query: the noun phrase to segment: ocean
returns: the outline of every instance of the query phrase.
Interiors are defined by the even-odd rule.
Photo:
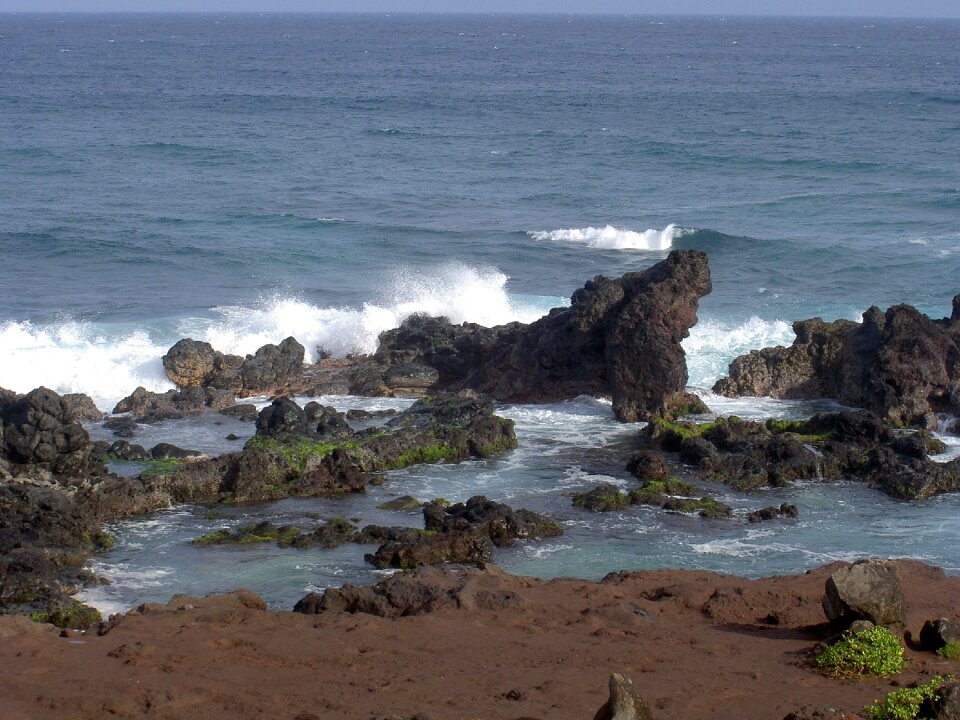
[[[0,386],[23,392],[39,385],[90,394],[105,411],[138,386],[168,390],[159,357],[180,337],[205,339],[224,352],[247,353],[293,334],[315,355],[373,351],[379,334],[415,311],[486,324],[533,320],[597,274],[613,276],[650,266],[675,247],[708,252],[715,284],[686,343],[691,385],[715,412],[752,417],[807,415],[825,405],[716,398],[708,390],[735,356],[753,348],[792,342],[791,321],[814,316],[856,319],[871,305],[913,304],[934,317],[948,316],[960,279],[960,21],[626,16],[0,14]],[[520,448],[499,460],[403,470],[367,496],[230,509],[227,519],[208,520],[204,509],[184,507],[116,525],[117,548],[95,564],[114,584],[91,592],[104,608],[249,584],[277,606],[289,607],[306,589],[373,579],[358,547],[310,552],[262,548],[198,549],[185,541],[212,528],[262,517],[301,519],[314,512],[360,516],[366,522],[417,524],[418,516],[375,511],[374,504],[399,493],[464,500],[474,493],[553,514],[566,525],[563,538],[499,552],[497,562],[517,573],[595,577],[616,569],[703,567],[753,576],[801,570],[827,561],[875,554],[919,557],[960,573],[960,497],[904,504],[857,485],[807,483],[748,496],[714,487],[740,519],[725,523],[643,509],[598,516],[574,509],[563,492],[606,480],[627,485],[626,462],[637,428],[613,422],[608,403],[582,398],[554,405],[502,407],[517,423]],[[142,429],[143,445],[159,437],[215,453],[229,448],[227,429],[208,418]],[[799,521],[749,526],[741,520],[748,510],[786,500],[799,504]],[[328,398],[334,405],[379,407],[386,401]]]

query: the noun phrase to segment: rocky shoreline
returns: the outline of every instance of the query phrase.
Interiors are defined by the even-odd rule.
[[[860,481],[897,499],[915,500],[960,490],[960,460],[934,462],[943,445],[929,433],[940,413],[960,414],[960,295],[949,319],[931,320],[908,306],[868,310],[863,323],[799,321],[794,346],[753,352],[735,360],[717,392],[797,398],[832,397],[865,410],[822,413],[804,421],[744,421],[734,417],[694,422],[684,417],[710,413],[700,398],[688,393],[682,340],[695,323],[699,299],[711,290],[705,254],[678,250],[652,268],[613,280],[598,276],[573,295],[570,308],[558,308],[537,322],[488,328],[416,315],[382,336],[376,355],[304,364],[304,349],[293,337],[241,359],[189,338],[174,344],[162,361],[177,390],[156,394],[137,387],[104,423],[119,439],[93,443],[80,421],[100,422],[105,416],[88,398],[39,388],[22,395],[0,390],[0,616],[30,616],[39,631],[11,618],[1,627],[23,642],[49,643],[45,622],[72,631],[99,628],[97,638],[135,626],[151,633],[178,613],[209,607],[213,613],[241,612],[251,623],[293,629],[302,621],[263,612],[262,602],[248,593],[209,601],[172,601],[192,609],[151,608],[109,623],[70,596],[101,581],[84,567],[92,555],[111,546],[101,524],[178,504],[238,504],[363,492],[385,472],[421,463],[494,457],[517,446],[514,423],[495,414],[494,401],[542,402],[584,395],[612,397],[613,413],[620,422],[646,421],[636,435],[636,452],[622,462],[640,484],[627,492],[610,485],[574,493],[570,503],[586,511],[620,510],[637,504],[729,522],[730,508],[690,484],[724,484],[746,492],[803,479]],[[276,542],[283,547],[332,547],[349,542],[371,545],[366,560],[377,568],[422,569],[371,588],[349,588],[305,596],[294,609],[323,616],[372,613],[386,617],[470,612],[530,617],[522,598],[551,584],[488,570],[443,570],[441,563],[486,564],[494,548],[560,535],[563,528],[548,517],[476,496],[461,503],[405,501],[423,509],[423,528],[354,524],[340,517],[311,528],[258,523],[197,538],[195,544]],[[148,449],[134,443],[137,423],[159,423],[213,411],[255,424],[256,432],[240,450],[211,457],[164,442]],[[290,397],[335,392],[419,398],[404,412],[346,414],[312,401],[302,407]],[[598,613],[592,637],[634,637],[653,614],[621,594],[610,612]],[[753,581],[693,574],[696,583],[717,585],[709,599],[676,609],[706,616],[710,632],[718,630],[712,600],[731,583],[754,587]],[[567,581],[552,586],[557,592],[607,596],[619,582],[645,587],[647,573],[599,582]],[[792,612],[780,594],[770,599],[769,622],[743,618],[747,637],[781,624]],[[952,590],[959,580],[906,564],[916,581]],[[783,504],[754,511],[747,522],[797,517],[797,507]],[[788,634],[795,640],[815,638],[819,621],[805,613]],[[114,475],[105,464],[120,460],[142,464],[136,478]],[[654,603],[679,593],[661,590],[636,590]],[[237,400],[253,396],[274,398],[261,410]],[[139,718],[157,698],[121,712]],[[540,714],[574,718],[561,703]],[[956,618],[958,609],[947,602],[938,613]],[[782,578],[770,582],[807,586],[799,578]],[[677,570],[674,580],[687,588],[687,575]],[[584,606],[580,618],[595,616]]]

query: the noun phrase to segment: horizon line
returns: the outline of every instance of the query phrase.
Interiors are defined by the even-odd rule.
[[[0,9],[0,15],[233,15],[269,16],[274,15],[373,15],[388,17],[402,15],[465,16],[478,17],[566,16],[595,17],[662,17],[679,18],[694,17],[723,19],[728,17],[745,18],[780,18],[816,20],[820,19],[897,20],[960,20],[960,16],[938,16],[835,14],[831,15],[794,13],[702,12],[669,13],[657,12],[579,11],[534,10],[518,11],[462,11],[424,10],[246,10],[224,9],[191,10],[177,9],[155,10],[127,9],[119,10],[73,9],[51,10],[10,10]]]

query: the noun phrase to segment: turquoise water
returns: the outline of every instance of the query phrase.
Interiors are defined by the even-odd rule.
[[[940,318],[960,288],[960,21],[631,17],[282,15],[0,15],[0,287],[0,386],[25,391],[39,385],[91,394],[105,410],[136,387],[168,388],[158,357],[181,336],[209,339],[220,350],[244,353],[294,334],[313,355],[319,347],[339,354],[375,349],[377,335],[417,311],[488,324],[534,319],[596,274],[615,275],[649,266],[675,247],[708,251],[716,289],[701,303],[701,321],[685,344],[692,387],[707,389],[736,354],[791,339],[790,321],[811,316],[856,318],[869,306],[909,302]],[[568,506],[561,489],[607,475],[619,481],[632,430],[614,425],[603,405],[549,417],[521,407],[521,450],[489,466],[438,467],[398,478],[391,490],[431,483],[462,500],[474,491],[556,513],[569,524],[564,552],[530,546],[499,558],[518,572],[595,575],[622,566],[681,564],[755,574],[791,570],[857,552],[914,553],[958,569],[951,499],[904,507],[856,487],[793,489],[802,520],[754,535],[676,517],[583,518]],[[265,571],[288,600],[306,586],[370,573],[334,552],[298,574],[291,559],[241,561],[253,579]],[[205,524],[183,509],[157,520],[153,537],[174,542]],[[903,541],[895,531],[858,532],[865,521],[852,508],[874,505],[900,529],[935,528]],[[187,424],[163,431],[219,448],[225,427]],[[200,560],[188,553],[169,566],[157,593],[177,585]],[[143,569],[162,553],[154,544],[130,540],[146,548],[122,561]],[[583,423],[600,427],[589,448],[564,432]],[[762,499],[728,498],[744,511]]]

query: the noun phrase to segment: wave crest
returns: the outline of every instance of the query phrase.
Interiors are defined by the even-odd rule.
[[[552,307],[567,302],[560,298],[523,298],[510,295],[505,288],[509,277],[495,268],[470,266],[460,263],[449,263],[426,273],[407,268],[397,269],[389,280],[381,303],[366,302],[361,308],[319,307],[299,299],[280,297],[267,298],[257,307],[224,306],[213,309],[223,319],[201,326],[181,325],[182,332],[204,340],[223,352],[245,355],[270,342],[275,343],[288,336],[294,336],[306,347],[308,361],[314,360],[316,350],[320,348],[339,357],[352,353],[371,353],[376,350],[379,334],[396,327],[414,313],[446,317],[453,323],[471,322],[486,326],[493,326],[515,321],[532,322]]]
[[[242,355],[251,354],[264,345],[292,336],[305,346],[307,362],[315,361],[318,348],[337,356],[375,352],[380,333],[398,326],[413,313],[446,317],[455,323],[470,322],[490,326],[516,321],[531,322],[553,307],[567,302],[564,298],[509,295],[507,288],[508,277],[495,268],[449,263],[425,272],[399,268],[386,283],[379,302],[365,302],[361,308],[318,306],[302,299],[279,296],[266,298],[252,307],[235,305],[212,308],[210,317],[184,318],[164,330],[148,330],[135,326],[110,326],[71,321],[47,325],[10,321],[0,326],[0,386],[22,393],[42,385],[61,393],[82,392],[90,395],[101,409],[108,410],[139,385],[157,393],[173,388],[163,371],[161,358],[172,344],[184,336],[206,341],[222,352]]]
[[[662,251],[670,249],[676,239],[692,232],[692,229],[679,227],[675,224],[671,224],[661,230],[651,229],[640,231],[619,228],[612,226],[559,229],[551,231],[532,231],[527,234],[534,239],[541,241],[568,242],[584,244],[589,247],[602,249]]]
[[[739,324],[734,324],[712,320],[702,320],[692,328],[688,337],[681,342],[686,353],[690,387],[707,388],[726,373],[730,362],[736,357],[752,350],[775,345],[790,345],[796,337],[790,324],[781,320],[765,320],[754,316]]]

